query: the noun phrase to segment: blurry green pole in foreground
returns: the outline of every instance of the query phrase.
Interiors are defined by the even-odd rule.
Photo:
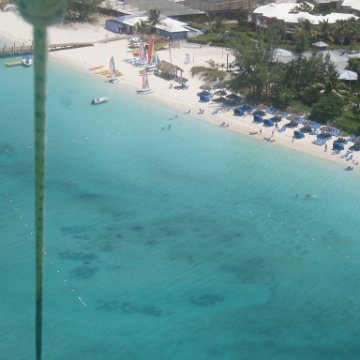
[[[61,20],[64,12],[64,0],[18,0],[18,7],[23,17],[34,26],[34,106],[35,112],[34,116],[35,142],[35,228],[36,250],[36,309],[35,334],[36,360],[42,360],[42,324],[43,302],[43,283],[44,261],[44,242],[45,208],[45,165],[46,143],[46,75],[47,49],[47,32],[46,27]]]

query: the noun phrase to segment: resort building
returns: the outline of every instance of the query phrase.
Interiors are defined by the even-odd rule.
[[[332,13],[325,15],[315,15],[305,12],[295,12],[295,8],[299,5],[295,3],[272,3],[270,4],[264,5],[257,8],[251,13],[250,20],[256,27],[267,28],[272,23],[277,22],[283,25],[285,33],[289,34],[293,33],[296,25],[298,23],[302,20],[307,20],[312,24],[317,25],[324,21],[332,24],[339,20],[347,20],[356,16],[352,14],[338,13]]]
[[[126,0],[122,1],[116,0],[104,0],[101,6],[103,12],[109,14],[116,16],[133,15],[140,15],[145,13],[151,9],[160,10],[163,15],[171,17],[178,19],[184,19],[193,18],[202,14],[204,14],[204,12],[194,9],[186,5],[182,2],[163,0]]]
[[[360,0],[344,0],[341,6],[346,9],[350,12],[359,16],[360,16]]]
[[[185,4],[191,8],[200,10],[206,12],[219,12],[235,10],[242,8],[254,8],[259,1],[252,0],[231,0],[227,1],[221,0],[185,0]]]
[[[154,26],[155,33],[166,38],[173,40],[182,40],[197,33],[197,30],[190,27],[185,23],[165,16],[161,16],[160,21],[157,25]],[[132,34],[136,32],[136,25],[142,21],[148,21],[148,15],[126,15],[116,18],[107,20],[105,23],[105,29],[113,32],[118,33]]]

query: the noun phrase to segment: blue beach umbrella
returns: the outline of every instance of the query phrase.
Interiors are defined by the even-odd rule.
[[[295,130],[294,133],[294,138],[299,139],[301,139],[305,137],[305,134],[303,132],[299,130]]]
[[[255,123],[263,123],[264,121],[263,117],[257,114],[255,114],[253,119]]]
[[[270,127],[274,126],[274,121],[273,123],[272,119],[264,119],[263,124],[265,126]]]

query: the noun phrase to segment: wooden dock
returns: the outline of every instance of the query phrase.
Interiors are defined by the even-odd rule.
[[[25,46],[20,46],[6,47],[0,48],[0,58],[8,58],[20,56],[31,55],[33,52],[33,45],[23,45]],[[51,51],[56,51],[68,49],[72,49],[90,46],[94,46],[94,43],[88,42],[84,42],[82,43],[73,43],[53,44],[49,45],[48,50]]]
[[[12,57],[23,56],[32,54],[33,50],[33,49],[32,45],[28,45],[26,46],[17,46],[0,48],[0,58],[8,58]]]
[[[80,42],[70,43],[52,44],[48,46],[48,51],[57,51],[70,49],[74,49],[84,47],[94,46],[97,42],[99,44],[124,39],[125,37],[118,36],[114,37],[108,38],[94,42]],[[8,58],[20,56],[31,55],[33,52],[33,45],[16,46],[15,45],[11,47],[6,47],[0,48],[0,58]]]

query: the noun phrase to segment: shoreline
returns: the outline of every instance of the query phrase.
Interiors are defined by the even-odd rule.
[[[154,92],[145,97],[183,114],[190,110],[189,116],[221,128],[220,124],[225,123],[228,127],[220,129],[234,131],[261,141],[267,138],[275,140],[275,144],[338,164],[343,169],[348,166],[354,166],[355,173],[360,167],[353,164],[360,161],[360,153],[354,152],[352,161],[347,161],[340,156],[345,154],[349,144],[341,154],[334,155],[330,148],[334,137],[329,142],[328,150],[324,152],[324,147],[313,144],[314,136],[306,135],[304,139],[292,141],[293,128],[280,133],[275,129],[252,123],[252,115],[234,116],[232,108],[212,114],[220,106],[214,102],[200,103],[197,95],[203,82],[197,77],[192,78],[190,72],[191,66],[202,66],[207,65],[207,61],[212,60],[219,64],[225,64],[227,53],[231,62],[233,57],[226,49],[185,43],[181,43],[180,48],[159,51],[158,54],[161,60],[171,62],[184,70],[182,76],[188,79],[189,90],[175,90],[175,81],[168,81],[154,75],[149,76],[150,86]],[[123,73],[116,84],[108,84],[127,90],[136,91],[140,86],[139,69],[124,61],[131,53],[126,38],[106,43],[96,44],[94,46],[50,52],[48,57],[53,61],[93,76],[98,76],[100,81],[104,81],[104,77],[88,70],[92,67],[103,65],[107,70],[110,58],[114,56],[117,69]],[[59,25],[50,27],[48,31],[48,43],[84,42],[101,40],[115,36],[110,32],[105,30],[103,25],[81,24]],[[0,12],[0,34],[12,41],[28,43],[32,38],[32,26],[27,23],[15,12]],[[282,119],[278,125],[279,129],[290,120]],[[191,60],[191,64],[185,64],[186,54]],[[202,114],[198,114],[200,108],[204,110]],[[256,135],[249,134],[257,131]]]

